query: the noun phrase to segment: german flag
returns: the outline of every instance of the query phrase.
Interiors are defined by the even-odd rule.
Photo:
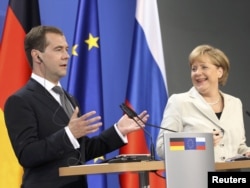
[[[185,150],[185,145],[184,138],[170,138],[170,150]]]
[[[14,92],[24,85],[30,77],[31,70],[28,64],[25,53],[24,46],[24,38],[26,34],[31,28],[35,26],[40,25],[40,17],[38,0],[9,0],[4,27],[3,31],[2,40],[0,44],[0,86],[1,90],[0,99],[0,141],[1,145],[0,156],[0,187],[5,188],[16,188],[20,187],[22,175],[23,171],[16,158],[11,145],[9,139],[7,131],[5,124],[3,110],[6,99]]]

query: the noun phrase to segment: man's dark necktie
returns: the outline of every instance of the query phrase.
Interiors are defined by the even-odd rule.
[[[60,98],[63,109],[64,109],[68,116],[70,118],[73,112],[73,110],[71,106],[70,102],[66,96],[63,90],[60,86],[56,86],[52,88],[52,90],[60,95]]]

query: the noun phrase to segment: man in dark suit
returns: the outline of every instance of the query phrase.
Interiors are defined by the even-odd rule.
[[[88,112],[81,116],[76,99],[68,93],[64,91],[71,106],[72,115],[68,116],[64,109],[62,108],[59,94],[53,91],[53,86],[60,86],[60,79],[66,75],[67,65],[69,57],[68,50],[68,45],[65,36],[58,28],[47,26],[37,26],[30,31],[26,36],[25,41],[25,49],[28,60],[32,69],[32,74],[30,79],[25,86],[8,98],[5,104],[4,112],[7,129],[15,154],[24,169],[22,188],[87,188],[86,176],[77,176],[59,177],[59,167],[83,164],[87,161],[105,154],[119,148],[127,143],[126,135],[141,128],[124,114],[119,121],[108,129],[104,131],[98,136],[90,138],[86,135],[95,132],[102,126],[101,117],[97,115],[95,111]],[[139,116],[146,122],[149,116],[145,110]]]

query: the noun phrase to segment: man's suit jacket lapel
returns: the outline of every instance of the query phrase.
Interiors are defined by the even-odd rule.
[[[69,119],[67,115],[61,106],[47,90],[41,85],[36,81],[34,79],[30,79],[30,80],[27,85],[27,88],[33,92],[34,97],[38,100],[45,106],[52,111],[57,113],[57,116],[61,118],[65,123],[68,123]]]

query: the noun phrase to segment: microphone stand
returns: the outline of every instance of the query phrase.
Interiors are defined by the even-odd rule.
[[[138,116],[134,111],[130,111],[128,107],[124,104],[123,104],[121,105],[120,106],[120,107],[126,115],[128,115],[129,118],[133,119],[138,126],[142,128],[140,129],[144,129],[143,130],[150,138],[150,154],[151,160],[155,160],[155,149],[154,147],[152,135],[145,129],[140,124],[135,118],[136,117],[144,124],[146,123],[139,117]]]
[[[144,128],[144,127],[141,126],[139,122],[134,119],[136,118],[132,118],[137,124],[137,125],[141,127],[141,129],[143,129],[143,130],[150,138],[150,156],[152,161],[156,160],[155,159],[155,148],[154,147],[152,135],[145,129]]]

